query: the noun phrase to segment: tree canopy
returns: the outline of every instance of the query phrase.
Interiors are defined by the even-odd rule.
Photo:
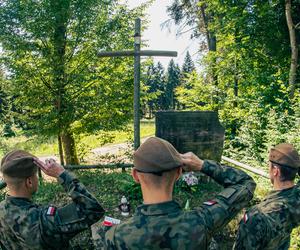
[[[281,0],[271,1],[221,1],[217,0],[199,1],[185,1],[175,0],[169,9],[170,16],[179,25],[183,24],[195,30],[201,42],[203,37],[210,38],[209,33],[215,37],[216,46],[213,50],[209,45],[209,39],[205,40],[208,46],[199,46],[199,51],[204,49],[206,53],[201,62],[202,68],[201,73],[188,74],[187,81],[191,88],[178,87],[176,91],[179,100],[186,109],[203,110],[211,109],[218,110],[223,123],[226,127],[227,137],[230,141],[228,145],[241,149],[245,149],[244,154],[262,160],[261,154],[271,144],[275,144],[287,140],[299,145],[297,133],[299,125],[299,74],[298,74],[293,88],[289,82],[289,75],[291,59],[291,47],[289,31],[286,19],[286,1]],[[291,14],[295,30],[296,40],[300,42],[300,34],[298,29],[300,1],[292,1],[291,8]],[[274,127],[274,120],[282,121]],[[270,129],[277,137],[270,136]],[[290,93],[294,87],[294,96]]]
[[[11,93],[14,97],[19,111],[18,116],[27,124],[28,132],[51,135],[58,134],[63,145],[67,163],[78,163],[74,138],[74,133],[82,133],[95,131],[101,129],[112,129],[117,128],[125,123],[131,118],[132,110],[132,100],[133,78],[131,65],[132,59],[101,59],[97,58],[97,52],[103,50],[115,50],[131,48],[133,44],[133,30],[135,17],[142,16],[144,6],[130,11],[126,5],[121,5],[116,1],[102,1],[86,0],[82,1],[70,0],[42,0],[40,1],[2,1],[0,12],[0,42],[3,50],[1,56],[12,87]]]

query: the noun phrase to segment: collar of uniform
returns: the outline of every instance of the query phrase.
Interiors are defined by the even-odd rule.
[[[22,205],[30,203],[32,203],[32,201],[30,199],[22,197],[16,197],[8,195],[6,197],[6,201],[7,201],[16,205]]]
[[[165,202],[156,204],[144,204],[137,207],[137,209],[136,213],[139,214],[150,216],[157,215],[162,215],[171,213],[176,212],[181,210],[181,208],[179,204],[177,202],[173,201],[167,201],[169,202]]]
[[[274,190],[270,191],[269,195],[264,199],[264,200],[274,196],[278,196],[287,194],[288,193],[293,190],[295,190],[293,189],[297,186],[295,184],[294,186],[286,189],[280,190]]]

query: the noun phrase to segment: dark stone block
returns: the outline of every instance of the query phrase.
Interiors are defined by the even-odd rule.
[[[222,154],[224,142],[224,137],[225,131],[219,121],[217,112],[209,111],[158,111],[156,114],[156,136],[168,140],[180,153],[184,153],[190,151],[194,153],[203,159],[210,159],[220,161]]]

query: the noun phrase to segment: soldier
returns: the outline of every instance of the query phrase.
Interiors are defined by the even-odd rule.
[[[153,137],[146,140],[134,154],[134,167],[132,171],[132,175],[135,181],[140,183],[142,191],[144,203],[137,208],[134,216],[127,221],[111,228],[107,232],[105,236],[105,247],[108,249],[207,249],[213,234],[218,231],[232,219],[251,199],[256,185],[252,178],[242,171],[221,165],[209,160],[203,161],[192,153],[188,153],[180,155],[172,145],[166,141],[158,138]],[[179,204],[172,199],[172,193],[175,181],[180,177],[183,168],[188,171],[200,171],[214,179],[217,182],[225,187],[223,191],[217,195],[214,199],[204,202],[201,207],[189,212],[185,212],[181,209]]]
[[[290,244],[290,234],[294,228],[300,225],[300,185],[295,185],[294,183],[295,177],[300,166],[300,161],[299,154],[291,144],[284,143],[271,148],[269,155],[269,176],[274,189],[262,202],[253,207],[244,214],[244,218],[240,222],[237,237],[234,247],[237,250],[250,249],[279,250],[288,249]]]
[[[69,245],[68,241],[77,234],[86,229],[102,217],[105,212],[98,202],[74,176],[66,171],[62,166],[58,164],[53,160],[46,160],[45,164],[32,155],[22,150],[17,150],[9,153],[2,159],[1,166],[1,170],[4,179],[8,187],[8,194],[5,199],[0,204],[0,248],[12,250],[17,249],[67,249]],[[63,207],[48,206],[44,207],[38,205],[32,202],[31,198],[38,188],[38,178],[37,174],[38,166],[48,176],[56,177],[61,184],[72,199],[71,203]]]

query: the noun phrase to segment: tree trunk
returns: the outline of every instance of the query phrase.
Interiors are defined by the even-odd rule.
[[[76,149],[76,146],[73,134],[68,131],[64,131],[61,135],[62,142],[64,151],[66,165],[79,165],[79,162]]]
[[[286,0],[285,3],[285,12],[286,16],[287,24],[289,31],[291,50],[291,62],[289,76],[289,95],[291,99],[293,99],[295,92],[296,78],[297,74],[298,52],[298,48],[297,44],[295,27],[293,23],[292,17],[292,13],[291,0]]]
[[[209,22],[210,18],[211,17],[207,16],[205,9],[206,10],[205,6],[202,5],[200,9],[201,10],[201,14],[204,24],[204,28],[205,30],[207,43],[209,52],[216,52],[217,48],[217,41],[216,37],[214,33],[209,31]],[[218,77],[216,73],[212,70],[210,78],[210,82],[215,86],[218,86]],[[214,104],[216,104],[218,104],[218,93],[216,93],[217,97],[214,96],[214,92],[213,94],[213,98],[212,100]],[[215,58],[211,65],[213,69],[214,68],[217,62]],[[216,106],[215,111],[218,111],[218,109],[217,105]]]
[[[53,80],[54,86],[57,92],[57,97],[55,105],[57,109],[57,115],[58,121],[57,125],[58,131],[58,142],[59,152],[61,164],[73,162],[73,157],[76,160],[78,156],[74,157],[70,155],[76,155],[76,150],[71,149],[73,146],[75,149],[75,143],[72,143],[73,137],[68,134],[63,133],[66,129],[63,128],[64,120],[64,111],[67,105],[64,101],[64,94],[65,92],[64,87],[66,83],[66,72],[65,68],[66,60],[66,44],[68,15],[70,6],[70,2],[61,0],[54,0],[50,1],[51,8],[55,10],[54,25],[54,30],[52,39],[53,47],[53,58],[52,62]],[[67,158],[65,163],[64,159],[63,148],[64,147],[65,155]],[[74,162],[78,162],[78,160]]]
[[[58,146],[60,159],[60,163],[61,165],[65,165],[64,162],[64,158],[63,149],[61,135],[59,132],[58,137]]]

